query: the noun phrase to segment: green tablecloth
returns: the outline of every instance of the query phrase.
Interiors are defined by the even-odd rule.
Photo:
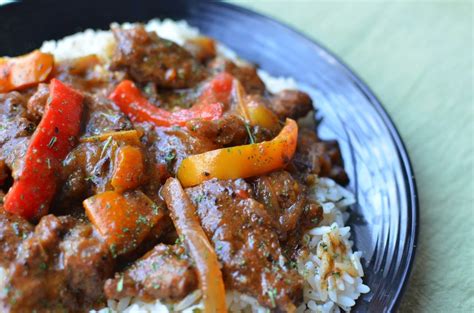
[[[474,227],[473,212],[474,178],[473,165],[474,155],[473,52],[473,2],[453,3],[408,1],[395,3],[375,1],[366,2],[264,1],[238,2],[240,4],[285,22],[320,42],[338,55],[356,72],[363,78],[379,98],[392,117],[406,144],[415,170],[421,205],[421,231],[414,271],[400,308],[400,312],[474,312]]]

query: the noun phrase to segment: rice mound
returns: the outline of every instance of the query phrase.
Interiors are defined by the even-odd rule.
[[[320,225],[308,231],[302,239],[309,249],[309,254],[303,259],[298,260],[296,266],[298,271],[304,278],[304,301],[297,309],[297,313],[316,312],[330,313],[344,311],[348,312],[360,295],[369,292],[370,288],[363,284],[362,278],[364,274],[360,260],[362,252],[353,252],[350,237],[350,227],[345,225],[348,215],[346,209],[355,202],[354,195],[328,178],[320,178],[311,190],[312,197],[322,205],[324,218]],[[45,41],[39,50],[54,54],[56,60],[61,60],[94,54],[108,61],[114,41],[111,31],[95,30],[89,29],[55,41]],[[196,312],[203,308],[200,291],[196,290],[178,303],[168,304],[158,301],[148,303],[129,297],[118,300],[108,300],[106,309],[89,311],[102,313],[111,312],[141,313],[156,312]],[[185,40],[199,35],[199,30],[190,26],[184,21],[162,20],[154,19],[145,24],[146,31],[153,31],[162,37],[183,45]],[[227,291],[226,298],[227,305],[230,312],[269,312],[267,308],[261,307],[255,298],[233,291]],[[282,77],[273,77],[260,69],[258,73],[270,92],[277,92],[284,89],[298,88],[295,79]],[[218,53],[238,62],[242,62],[234,52],[223,45],[218,43]],[[114,24],[112,25],[127,28],[133,27],[133,23]],[[0,268],[0,283],[5,273]]]

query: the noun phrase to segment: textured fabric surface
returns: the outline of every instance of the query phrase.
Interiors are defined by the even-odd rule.
[[[403,138],[413,163],[420,197],[421,211],[421,230],[414,270],[400,308],[400,312],[474,312],[474,184],[474,161],[473,44],[473,2],[425,2],[406,1],[397,3],[374,1],[365,2],[275,1],[260,1],[244,2],[239,0],[239,4],[276,18],[303,32],[318,41],[338,55],[357,73],[362,77],[379,98],[393,119]]]

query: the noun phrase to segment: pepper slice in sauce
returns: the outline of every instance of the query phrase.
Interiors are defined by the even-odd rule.
[[[50,96],[43,116],[31,139],[25,155],[23,169],[6,195],[4,201],[4,207],[6,211],[19,215],[27,219],[38,218],[46,214],[57,187],[57,176],[61,163],[73,147],[80,129],[80,125],[82,110],[83,96],[79,93],[56,79],[52,79],[50,86]]]
[[[213,178],[224,179],[231,179],[244,178],[261,175],[286,166],[293,156],[296,149],[298,132],[298,127],[296,122],[291,119],[287,119],[285,125],[279,134],[273,140],[252,144],[214,150],[200,154],[189,156],[183,160],[178,170],[177,176],[181,183],[184,187],[193,186],[201,183],[206,180]]]
[[[170,211],[172,220],[178,233],[183,239],[191,256],[195,262],[197,271],[199,275],[201,288],[203,296],[204,308],[204,313],[223,313],[227,312],[225,294],[225,288],[217,256],[205,233],[201,225],[194,206],[178,180],[174,178],[169,178],[166,182],[163,188],[163,196]]]
[[[115,102],[126,115],[134,122],[150,122],[158,126],[184,126],[188,120],[199,119],[213,120],[219,118],[223,113],[223,104],[229,100],[232,88],[233,78],[230,74],[222,73],[215,76],[205,88],[195,105],[189,109],[183,109],[172,112],[159,108],[150,103],[142,95],[140,91],[131,80],[125,80],[120,83],[112,93],[109,98]]]

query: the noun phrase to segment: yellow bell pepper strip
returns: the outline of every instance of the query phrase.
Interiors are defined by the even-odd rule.
[[[169,178],[166,182],[163,191],[163,196],[170,212],[170,215],[178,234],[184,241],[191,256],[195,262],[200,281],[200,286],[202,291],[204,306],[204,312],[209,313],[220,312],[227,312],[226,308],[225,291],[224,283],[216,254],[201,226],[198,218],[196,214],[196,209],[183,189],[179,181],[174,178]]]
[[[47,53],[43,53],[38,50],[36,50],[28,54],[22,56],[11,58],[4,58],[0,59],[0,93],[2,93],[20,89],[35,85],[46,80],[52,71],[54,66],[54,59],[52,55]]]
[[[287,119],[285,125],[279,134],[273,140],[252,144],[214,150],[200,154],[189,156],[183,160],[178,170],[177,176],[183,186],[187,187],[199,184],[206,180],[213,178],[224,179],[231,179],[244,178],[261,175],[285,167],[293,156],[297,145],[298,127],[296,122],[291,119]]]
[[[51,201],[56,190],[58,172],[65,157],[75,145],[76,137],[80,130],[83,96],[76,91],[53,78],[50,85],[50,96],[42,118],[31,139],[24,157],[24,167],[5,197],[4,204],[5,210],[28,219],[38,218],[47,213]]]
[[[185,125],[187,121],[198,118],[208,120],[213,120],[219,118],[223,113],[223,103],[228,101],[232,87],[233,76],[225,73],[223,74],[218,74],[208,85],[203,92],[194,106],[189,109],[183,109],[172,112],[159,108],[148,102],[146,98],[142,96],[140,91],[131,80],[125,80],[120,83],[108,98],[114,101],[127,116],[134,122],[149,122],[153,123],[157,126],[163,126],[165,127],[177,125],[181,126]]]
[[[144,132],[137,130],[126,130],[124,131],[109,132],[97,135],[87,137],[83,137],[78,140],[82,143],[89,142],[102,142],[108,140],[111,136],[113,140],[119,141],[133,145],[140,145],[140,139]]]
[[[238,109],[240,113],[244,119],[249,125],[254,126],[259,126],[276,132],[279,128],[279,120],[275,113],[273,113],[270,109],[266,107],[264,103],[250,99],[246,97],[245,91],[241,83],[237,79],[234,83],[234,93],[237,104]]]
[[[163,210],[161,209],[141,191],[136,190],[121,194],[115,191],[107,191],[93,196],[83,201],[83,205],[85,209],[87,217],[95,226],[108,245],[114,257],[125,254],[134,250],[143,241],[153,228],[165,215]]]
[[[119,148],[119,149],[115,158],[115,163],[114,170],[111,181],[111,184],[115,191],[120,192],[137,188],[141,184],[144,173],[143,155],[140,148],[128,145],[127,145]]]

